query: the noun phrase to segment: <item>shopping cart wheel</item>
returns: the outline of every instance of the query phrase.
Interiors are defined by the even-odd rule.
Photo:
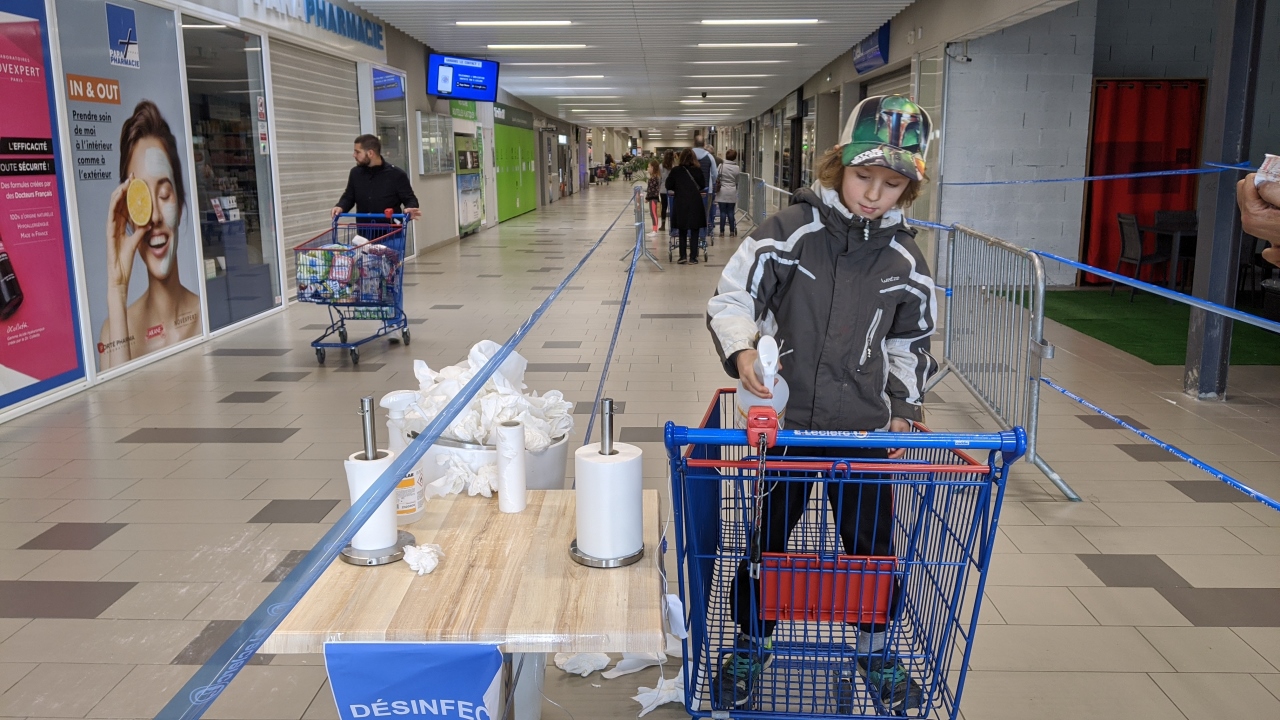
[[[854,711],[854,686],[852,674],[848,674],[844,671],[839,671],[838,677],[835,686],[836,711],[837,715],[852,715]]]
[[[351,360],[353,364],[359,364],[359,352],[357,348],[351,348],[349,352]]]
[[[325,348],[316,348],[315,352],[316,354],[316,358],[319,364],[324,364],[326,355]]]
[[[410,344],[411,337],[410,336],[410,331],[407,329],[403,329],[401,332],[401,339],[404,345],[407,346]]]
[[[338,335],[340,342],[345,344],[348,340],[348,335],[345,327],[338,329]]]

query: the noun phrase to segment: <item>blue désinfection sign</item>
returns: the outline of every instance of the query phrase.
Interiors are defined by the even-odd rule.
[[[497,720],[499,713],[501,655],[496,645],[449,643],[379,643],[335,642],[325,644],[326,667],[337,708],[342,720],[357,720],[389,717],[420,716],[466,720]]]

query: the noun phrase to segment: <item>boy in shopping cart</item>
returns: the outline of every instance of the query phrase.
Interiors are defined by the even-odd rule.
[[[754,370],[758,336],[772,333],[787,351],[781,372],[791,388],[784,424],[787,430],[850,430],[910,432],[912,421],[922,420],[921,389],[937,366],[928,349],[935,328],[934,281],[901,211],[917,197],[926,178],[924,158],[931,122],[925,111],[903,96],[876,96],[860,102],[844,127],[840,145],[822,157],[814,186],[797,191],[790,206],[767,219],[744,240],[724,270],[708,307],[708,324],[726,371],[759,397],[771,397]],[[744,562],[738,567],[731,598],[738,631],[734,652],[728,654],[711,687],[714,706],[725,709],[746,705],[771,656],[774,622],[753,617],[757,590]],[[828,499],[847,555],[892,556],[893,500],[888,484],[828,483]],[[921,687],[894,655],[884,652],[888,627],[862,624],[857,632],[857,668],[891,711],[901,715],[922,704]],[[765,487],[760,528],[763,552],[781,553],[804,511],[810,483],[780,482]],[[903,451],[866,448],[807,448],[791,454],[838,458],[899,458]]]

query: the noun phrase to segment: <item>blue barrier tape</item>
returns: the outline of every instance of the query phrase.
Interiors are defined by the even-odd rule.
[[[1276,333],[1280,333],[1280,323],[1262,318],[1225,306],[1181,293],[1082,263],[1070,260],[1051,253],[1029,249],[1032,253],[1110,280],[1129,285],[1153,294],[1189,305]]]
[[[596,251],[631,204],[629,199],[622,211],[570,272],[497,352],[392,463],[364,494],[339,518],[302,560],[215,652],[211,657],[156,715],[156,720],[196,720],[201,717],[278,625],[335,559],[339,553],[449,425],[474,397]]]
[[[604,363],[584,438],[583,446],[589,445],[601,398],[604,390],[623,319],[627,308],[629,295],[637,268],[638,261],[643,251],[643,221],[637,225],[639,229],[628,273],[615,326]]]
[[[1237,165],[1211,162],[1205,162],[1204,165],[1215,168],[1220,168],[1226,170],[1234,170],[1249,173],[1257,173],[1261,168],[1250,167],[1248,162],[1241,163]]]
[[[906,222],[909,227],[918,227],[942,231],[951,231],[954,227],[947,225],[945,225],[924,220],[908,218]]]
[[[1234,478],[1188,454],[1175,446],[1169,444],[1139,429],[1057,384],[1047,377],[1040,377],[1044,383],[1069,398],[1088,408],[1199,469],[1220,480],[1242,493],[1274,510],[1280,511],[1280,502],[1254,489]]]
[[[1250,172],[1254,170],[1247,162],[1239,165],[1230,165],[1211,163],[1206,163],[1209,167],[1189,169],[1143,172],[1107,175],[1044,179],[992,181],[944,182],[939,184],[945,186],[982,186],[1013,185],[1100,181],[1186,175],[1208,174],[1232,171]]]

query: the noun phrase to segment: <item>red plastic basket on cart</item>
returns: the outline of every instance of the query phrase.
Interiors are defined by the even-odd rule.
[[[813,621],[846,623],[883,624],[888,622],[896,561],[895,557],[838,556],[834,558],[824,558],[810,554],[789,554],[763,553],[759,586],[759,616],[764,620]]]

